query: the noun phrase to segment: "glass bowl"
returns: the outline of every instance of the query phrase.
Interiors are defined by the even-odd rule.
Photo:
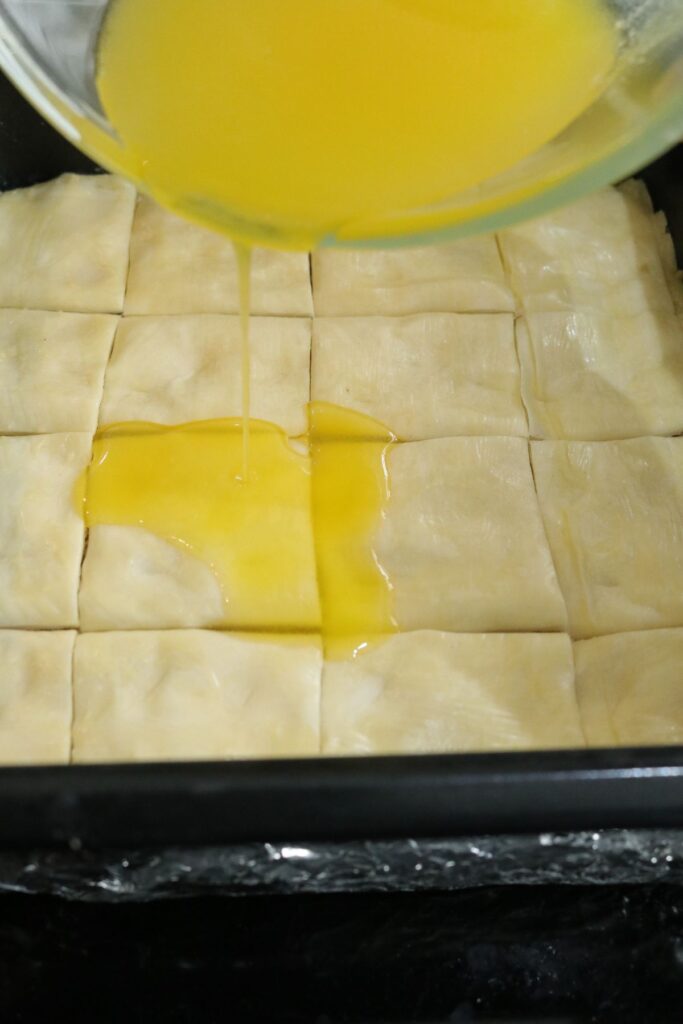
[[[615,71],[604,93],[573,123],[542,148],[502,174],[436,205],[391,213],[392,229],[390,237],[368,223],[360,235],[353,232],[326,237],[321,244],[383,247],[426,243],[497,229],[544,212],[630,174],[678,141],[683,133],[683,3],[679,0],[605,0],[619,25],[621,42]],[[102,109],[95,86],[95,61],[97,38],[109,0],[0,0],[0,65],[33,105],[67,138],[111,171],[121,170],[121,156],[117,139]],[[231,211],[216,210],[209,219],[215,227],[232,219]],[[145,191],[145,182],[135,184]]]

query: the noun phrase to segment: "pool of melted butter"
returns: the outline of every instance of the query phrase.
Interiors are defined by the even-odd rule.
[[[210,420],[172,426],[133,421],[104,427],[95,435],[92,461],[75,494],[87,526],[110,525],[142,527],[204,562],[213,571],[223,594],[225,619],[212,625],[240,629],[321,632],[328,657],[348,657],[371,642],[374,635],[395,631],[391,610],[391,585],[373,553],[373,539],[388,497],[387,451],[396,439],[386,427],[363,415],[325,403],[310,403],[307,434],[290,440],[277,425],[250,419],[248,474],[244,479],[243,418]]]

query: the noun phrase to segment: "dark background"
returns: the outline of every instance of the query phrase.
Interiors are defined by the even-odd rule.
[[[556,1024],[584,1021],[654,1024],[683,1021],[683,890],[672,886],[532,887],[510,886],[443,894],[275,896],[194,898],[147,904],[85,904],[44,896],[0,894],[0,1023],[64,1020],[71,1024],[156,1021],[201,1024],[230,1021],[239,1024],[384,1024],[499,1021]],[[0,189],[29,184],[68,170],[87,171],[94,166],[53,132],[0,76]],[[671,186],[670,166],[664,176],[656,163],[646,175],[654,196]],[[676,224],[678,238],[683,240],[683,224]]]
[[[172,1022],[257,1024],[361,1024],[417,1022],[543,1022],[557,1024],[579,1021],[663,1024],[683,1020],[683,894],[677,887],[508,887],[439,895],[260,897],[202,898],[143,905],[100,905],[69,903],[52,897],[0,896],[0,1019],[4,1022],[45,1022],[55,1016],[72,1024]]]

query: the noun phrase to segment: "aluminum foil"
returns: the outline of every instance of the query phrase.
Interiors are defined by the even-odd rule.
[[[612,830],[591,832],[436,839],[308,843],[254,843],[226,847],[172,848],[142,851],[0,851],[0,891],[56,894],[69,899],[92,901],[142,901],[207,894],[229,895],[425,891],[448,891],[495,885],[528,884],[627,884],[683,881],[683,831]]]

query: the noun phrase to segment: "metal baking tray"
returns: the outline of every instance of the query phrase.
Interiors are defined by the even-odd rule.
[[[668,748],[591,750],[514,754],[411,756],[253,762],[181,763],[0,769],[0,848],[140,849],[169,846],[205,846],[285,840],[345,842],[366,840],[531,833],[616,828],[683,827],[683,748]],[[0,189],[29,185],[67,171],[91,171],[97,168],[53,131],[4,79],[0,77]],[[642,172],[657,207],[665,210],[678,248],[679,261],[683,261],[683,146],[679,146]]]

